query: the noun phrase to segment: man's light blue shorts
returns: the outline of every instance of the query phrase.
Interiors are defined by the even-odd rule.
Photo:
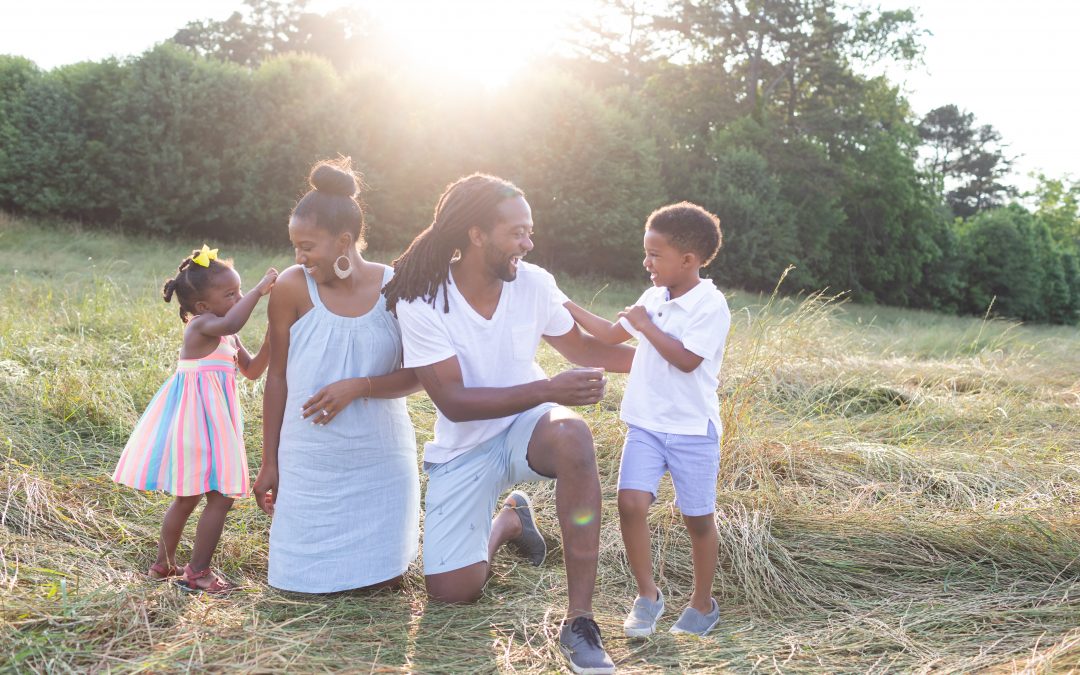
[[[715,512],[716,487],[720,458],[719,438],[714,425],[710,422],[707,435],[685,435],[654,432],[629,424],[621,460],[618,490],[633,489],[651,493],[655,501],[660,480],[665,472],[670,472],[676,495],[675,504],[684,516],[701,516]]]
[[[553,479],[533,471],[527,460],[527,450],[536,425],[545,414],[560,406],[547,403],[520,413],[511,425],[500,434],[447,462],[438,464],[424,463],[428,478],[426,493],[423,544],[424,575],[444,573],[487,560],[492,518],[498,497],[508,488],[522,482]]]

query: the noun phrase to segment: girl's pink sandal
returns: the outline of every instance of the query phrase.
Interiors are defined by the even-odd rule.
[[[177,567],[173,565],[166,565],[156,562],[149,567],[147,576],[150,580],[159,582],[169,580],[181,576],[181,574]]]
[[[235,586],[223,580],[211,571],[210,566],[198,572],[191,569],[190,564],[184,567],[182,580],[177,581],[177,584],[184,590],[191,592],[201,592],[216,595],[223,595],[235,590]],[[205,586],[199,586],[196,581],[208,577],[212,577],[210,583]]]

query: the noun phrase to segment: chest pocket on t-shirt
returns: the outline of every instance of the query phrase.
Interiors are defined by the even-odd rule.
[[[533,360],[535,353],[535,346],[534,342],[535,336],[534,327],[530,325],[514,326],[511,331],[512,343],[512,352],[515,359],[522,360]]]

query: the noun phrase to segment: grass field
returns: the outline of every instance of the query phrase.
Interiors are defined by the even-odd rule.
[[[721,383],[725,430],[718,516],[722,564],[715,580],[722,625],[706,640],[658,634],[647,641],[622,638],[621,623],[634,595],[618,532],[614,492],[622,433],[617,412],[624,379],[615,375],[604,402],[582,411],[596,435],[604,498],[597,618],[620,672],[1061,671],[1080,669],[1080,472],[1080,337],[1075,329],[1040,327],[845,304],[826,296],[778,300],[731,293],[734,321]],[[561,669],[556,636],[566,596],[559,548],[540,569],[504,555],[480,603],[462,608],[427,604],[418,563],[408,574],[404,591],[314,598],[278,593],[265,584],[268,520],[249,499],[238,502],[227,524],[218,559],[225,574],[245,587],[226,600],[184,595],[174,587],[143,581],[168,497],[116,487],[108,478],[129,432],[150,397],[173,370],[182,328],[174,307],[160,301],[160,282],[196,242],[177,243],[33,224],[0,215],[0,670],[21,672],[154,671],[550,672]],[[666,482],[651,514],[656,566],[671,607],[681,609],[691,589],[689,545]],[[563,279],[570,296],[608,316],[637,297],[640,285]],[[280,249],[223,248],[250,285],[270,263],[282,268],[291,261],[283,235]],[[242,382],[250,465],[259,466],[261,383]],[[413,396],[410,402],[419,442],[429,439],[434,410],[425,396]],[[540,521],[557,540],[552,486],[533,487]],[[265,325],[265,303],[244,331],[245,344],[257,346]],[[541,360],[549,372],[562,366],[558,356],[545,347]],[[186,560],[194,519],[179,553]]]

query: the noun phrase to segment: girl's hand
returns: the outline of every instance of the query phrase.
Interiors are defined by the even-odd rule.
[[[253,485],[253,490],[258,506],[268,515],[273,516],[275,503],[278,489],[278,473],[277,468],[264,465],[260,469],[259,473]]]
[[[636,305],[631,307],[627,307],[624,311],[618,313],[619,318],[626,318],[633,328],[639,331],[643,331],[647,325],[652,321],[643,305]]]
[[[269,268],[264,276],[256,286],[254,290],[262,296],[269,294],[277,278],[278,274],[277,270],[274,267]]]
[[[339,381],[326,386],[321,389],[303,404],[302,417],[309,420],[314,424],[326,425],[342,410],[350,403],[365,393],[364,382],[368,383],[366,391],[370,393],[370,378],[363,377]]]

